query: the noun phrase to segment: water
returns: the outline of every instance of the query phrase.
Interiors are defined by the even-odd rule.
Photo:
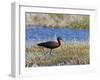
[[[64,41],[88,41],[89,39],[89,30],[84,30],[74,29],[60,28],[48,28],[36,26],[28,26],[30,27],[26,27],[26,45],[31,45],[36,43],[37,42],[46,41],[51,40],[55,40],[57,36],[61,37]]]

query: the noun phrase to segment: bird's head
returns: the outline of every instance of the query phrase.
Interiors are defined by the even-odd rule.
[[[61,40],[62,42],[62,38],[61,37],[57,37],[57,40]]]
[[[61,37],[57,37],[57,41],[62,41],[62,38]]]

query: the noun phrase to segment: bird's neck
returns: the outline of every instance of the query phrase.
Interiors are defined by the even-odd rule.
[[[58,39],[59,47],[61,44],[60,39],[59,41]]]

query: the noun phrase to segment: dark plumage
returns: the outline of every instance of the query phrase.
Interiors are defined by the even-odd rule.
[[[49,41],[37,44],[39,46],[46,47],[44,48],[49,48],[50,50],[50,55],[52,50],[52,49],[57,48],[61,45],[61,40],[63,40],[59,37],[57,37],[57,41]]]

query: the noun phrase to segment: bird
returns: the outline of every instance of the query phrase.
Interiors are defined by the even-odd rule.
[[[62,39],[61,37],[57,37],[57,41],[49,41],[41,43],[36,44],[39,46],[43,46],[42,47],[50,49],[50,53],[49,54],[51,55],[52,50],[56,48],[60,47]]]

